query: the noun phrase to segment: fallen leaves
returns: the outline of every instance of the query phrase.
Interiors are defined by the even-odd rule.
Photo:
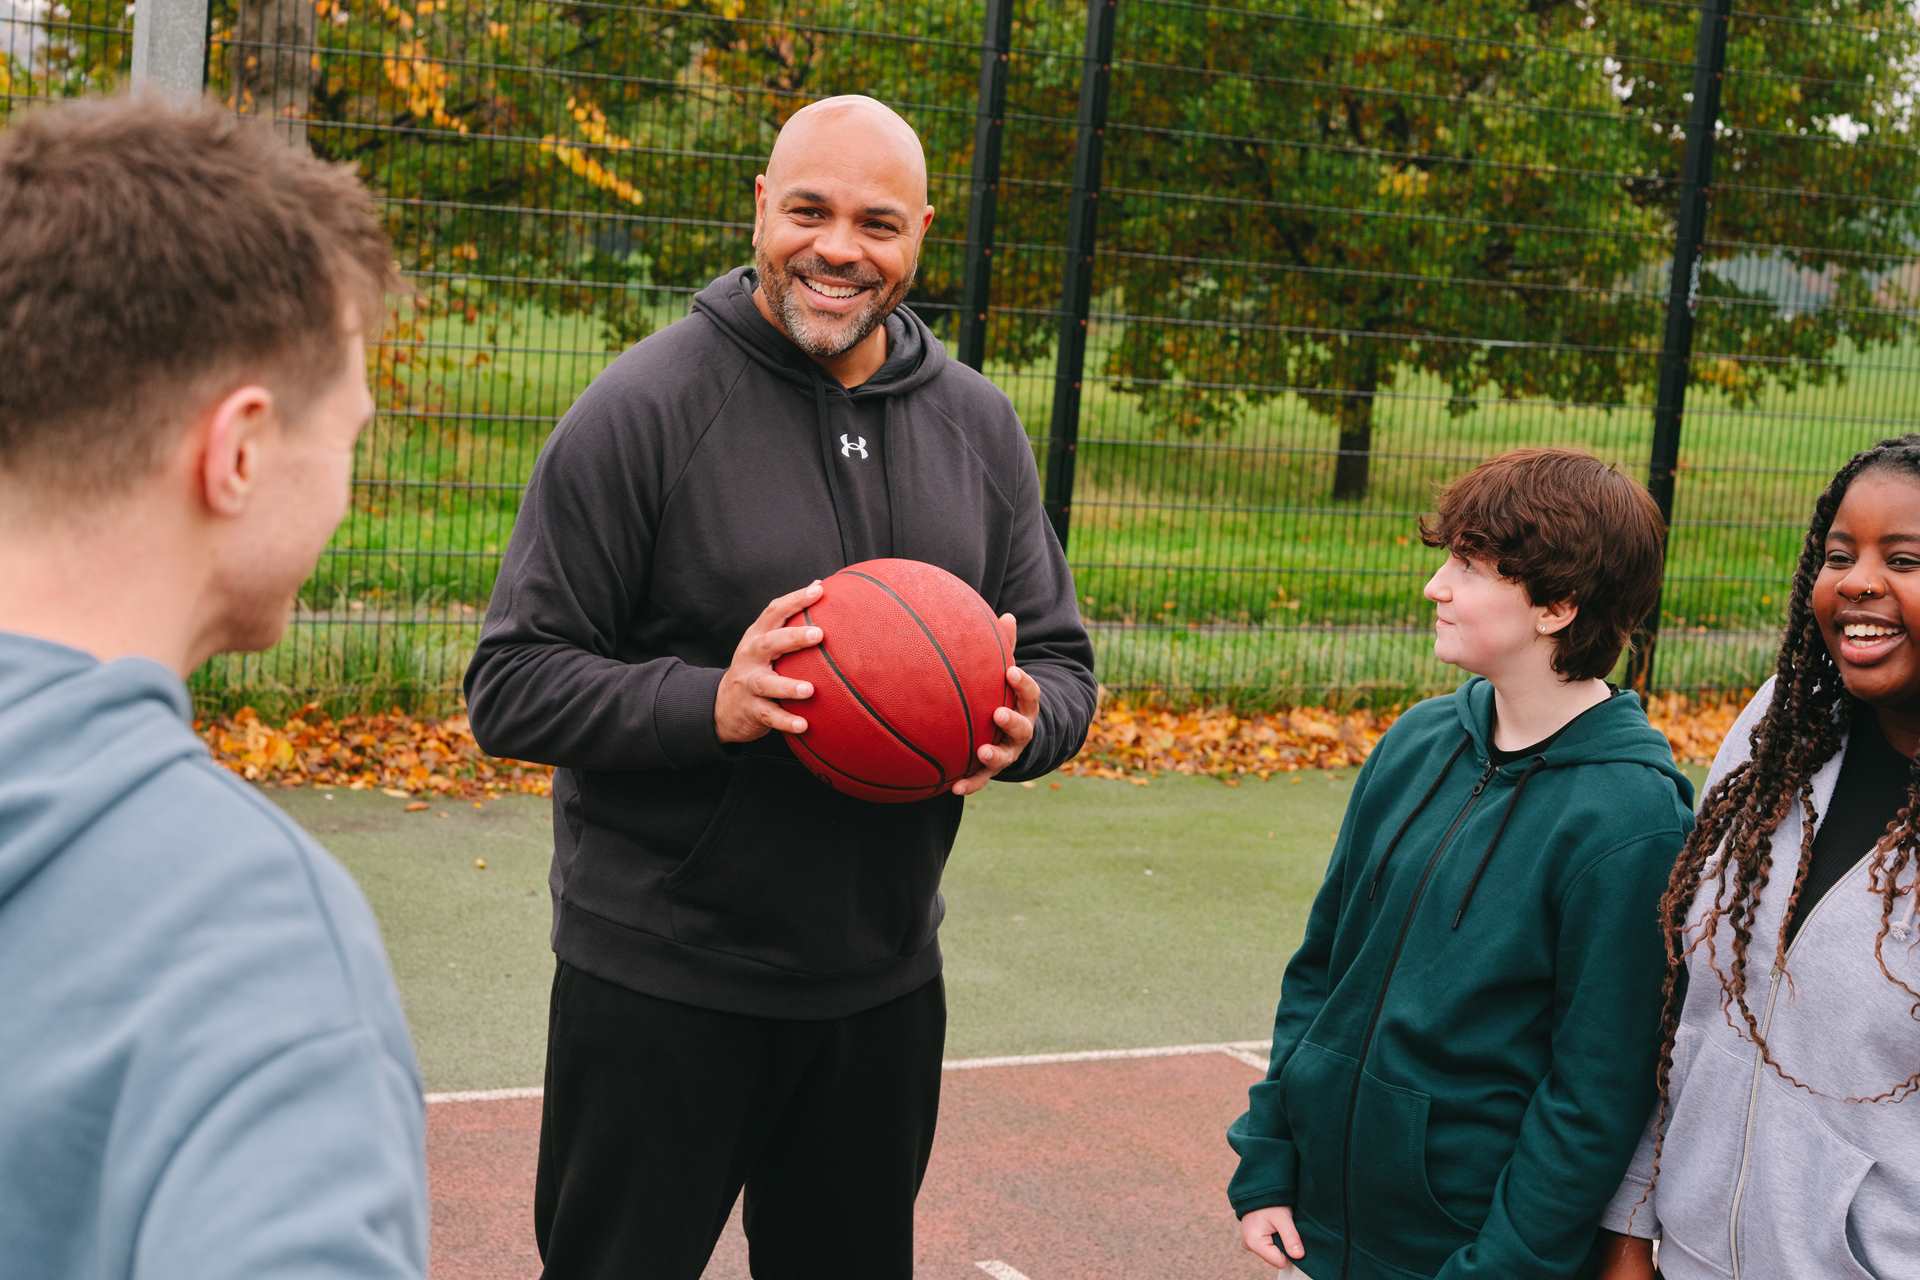
[[[217,761],[246,779],[263,785],[327,787],[376,792],[409,802],[408,811],[421,812],[430,807],[422,796],[480,800],[513,793],[544,795],[550,792],[551,770],[545,766],[489,757],[476,745],[465,715],[428,720],[397,713],[332,719],[310,705],[282,725],[271,725],[246,708],[229,717],[194,724]]]
[[[478,748],[465,715],[430,720],[395,713],[332,719],[311,705],[280,726],[268,724],[249,709],[194,726],[220,764],[258,784],[370,790],[407,802],[406,812],[424,812],[432,806],[423,797],[481,801],[507,794],[548,795],[552,772],[547,766],[490,757]],[[1305,706],[1252,714],[1221,708],[1181,708],[1109,698],[1090,730],[1085,748],[1060,773],[1147,785],[1154,776],[1168,773],[1213,776],[1230,785],[1308,770],[1358,767],[1399,713],[1397,709],[1339,711]],[[1681,762],[1708,764],[1747,698],[1743,695],[1689,696],[1674,694],[1651,698],[1648,717],[1667,737]]]

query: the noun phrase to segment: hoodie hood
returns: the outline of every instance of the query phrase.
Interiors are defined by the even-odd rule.
[[[1451,699],[1457,731],[1441,766],[1395,834],[1368,881],[1368,898],[1377,896],[1402,841],[1417,824],[1462,759],[1470,756],[1480,775],[1473,794],[1476,799],[1499,783],[1506,784],[1505,794],[1489,796],[1501,809],[1501,816],[1483,845],[1452,916],[1452,928],[1458,930],[1535,777],[1553,771],[1599,765],[1638,765],[1652,769],[1672,786],[1676,810],[1690,815],[1694,796],[1691,781],[1678,769],[1666,738],[1650,726],[1636,694],[1621,690],[1572,719],[1544,748],[1495,767],[1493,760],[1494,687],[1485,678],[1476,676],[1462,684]],[[1450,735],[1444,727],[1438,732],[1443,740]]]
[[[707,317],[750,358],[779,377],[800,387],[839,386],[825,371],[761,314],[752,297],[759,281],[753,267],[741,267],[713,281],[696,295],[691,311]],[[874,376],[848,392],[854,396],[897,395],[917,389],[937,376],[949,361],[945,350],[922,319],[903,303],[887,316],[884,322],[888,338],[888,358]]]
[[[31,637],[0,631],[0,758],[8,764],[0,773],[0,912],[62,849],[124,796],[179,760],[205,756],[205,749],[190,731],[191,704],[179,676],[154,661],[133,658],[104,663],[79,650]]]
[[[1543,751],[1524,756],[1506,766],[1508,771],[1555,769],[1591,764],[1620,763],[1640,764],[1652,768],[1669,778],[1690,810],[1692,803],[1693,785],[1674,763],[1671,747],[1663,735],[1649,724],[1636,693],[1617,689],[1610,698],[1576,717]],[[1493,685],[1478,675],[1465,682],[1456,692],[1454,703],[1459,725],[1472,743],[1472,750],[1482,762],[1491,759],[1495,704]]]

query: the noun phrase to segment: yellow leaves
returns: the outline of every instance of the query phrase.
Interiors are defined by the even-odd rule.
[[[1694,377],[1701,383],[1729,392],[1736,392],[1746,388],[1751,379],[1750,373],[1740,361],[1732,358],[1723,357],[1709,360],[1696,360],[1694,368]]]
[[[607,192],[625,203],[642,205],[645,197],[638,188],[605,166],[580,143],[547,135],[539,142],[539,149],[596,188]],[[581,137],[595,148],[616,152],[635,150],[635,144],[612,131],[603,112],[594,104],[572,97],[567,100],[567,108]]]
[[[218,763],[253,782],[290,787],[308,785],[375,791],[409,802],[409,811],[424,811],[424,797],[479,799],[509,794],[550,795],[552,771],[545,766],[488,757],[478,748],[464,714],[436,720],[389,714],[330,719],[311,704],[281,726],[265,724],[251,708],[195,727]],[[1247,715],[1224,708],[1177,708],[1115,699],[1108,702],[1092,725],[1083,752],[1061,770],[1062,774],[1121,780],[1140,786],[1162,773],[1212,776],[1232,785],[1245,777],[1267,779],[1314,769],[1351,768],[1362,763],[1397,716],[1398,708],[1341,712],[1319,707],[1285,708]],[[1694,698],[1671,693],[1650,699],[1647,713],[1682,762],[1708,764],[1748,698],[1740,694]]]
[[[1430,185],[1431,179],[1429,172],[1423,169],[1398,169],[1383,175],[1376,189],[1378,195],[1410,200],[1418,199],[1426,193]]]
[[[381,56],[381,69],[388,82],[405,96],[408,108],[415,117],[460,133],[467,133],[467,126],[447,111],[447,92],[452,82],[452,73],[444,63],[432,57],[425,41],[419,38],[401,41],[394,51]],[[413,32],[416,22],[415,14],[392,0],[376,0],[383,15],[400,32]],[[433,12],[433,0],[418,0],[418,12],[423,16]]]
[[[282,726],[267,725],[248,707],[229,717],[195,725],[217,762],[249,780],[265,785],[342,787],[352,790],[377,790],[390,797],[417,802],[422,795],[476,799],[510,793],[545,795],[550,791],[550,769],[540,766],[488,757],[476,746],[465,716],[428,720],[393,714],[332,719],[310,704]]]
[[[1116,702],[1109,703],[1090,730],[1086,748],[1063,772],[1088,776],[1141,780],[1159,773],[1205,774],[1227,781],[1243,776],[1266,778],[1303,769],[1351,767],[1361,763],[1398,712],[1388,711],[1333,712],[1322,708],[1301,708],[1244,716],[1222,708],[1173,709]]]

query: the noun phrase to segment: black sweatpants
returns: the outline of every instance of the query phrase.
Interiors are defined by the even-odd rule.
[[[913,1205],[927,1165],[936,1123],[945,1027],[944,989],[940,979],[876,1009],[826,1021],[766,1019],[697,1008],[637,993],[560,962],[553,986],[535,1204],[535,1230],[547,1280],[698,1280],[742,1187],[752,1275],[758,1280],[815,1280],[823,1274],[906,1280],[912,1275]]]

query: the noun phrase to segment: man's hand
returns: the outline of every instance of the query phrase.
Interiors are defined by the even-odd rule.
[[[963,797],[980,790],[997,775],[1013,764],[1031,740],[1040,705],[1040,688],[1034,680],[1016,666],[1010,666],[1006,673],[1006,681],[1015,693],[1015,708],[1002,707],[995,709],[996,741],[979,747],[976,766],[953,785],[952,794]],[[998,618],[1008,654],[1014,653],[1017,628],[1015,617],[1009,613]]]
[[[822,598],[822,584],[818,580],[804,588],[771,601],[742,637],[730,665],[722,677],[716,697],[714,715],[718,738],[724,743],[743,743],[756,740],[775,730],[797,734],[807,731],[806,721],[786,711],[777,701],[808,700],[813,694],[812,684],[781,677],[771,667],[776,658],[820,643],[824,635],[818,626],[786,627],[786,620]]]
[[[1278,1206],[1251,1211],[1240,1219],[1241,1242],[1244,1248],[1275,1269],[1289,1270],[1293,1261],[1304,1257],[1305,1250],[1296,1229],[1290,1207]],[[1285,1251],[1275,1243],[1276,1234]]]
[[[1652,1257],[1652,1246],[1649,1240],[1620,1235],[1602,1230],[1601,1268],[1598,1273],[1599,1280],[1652,1280],[1656,1275]]]

